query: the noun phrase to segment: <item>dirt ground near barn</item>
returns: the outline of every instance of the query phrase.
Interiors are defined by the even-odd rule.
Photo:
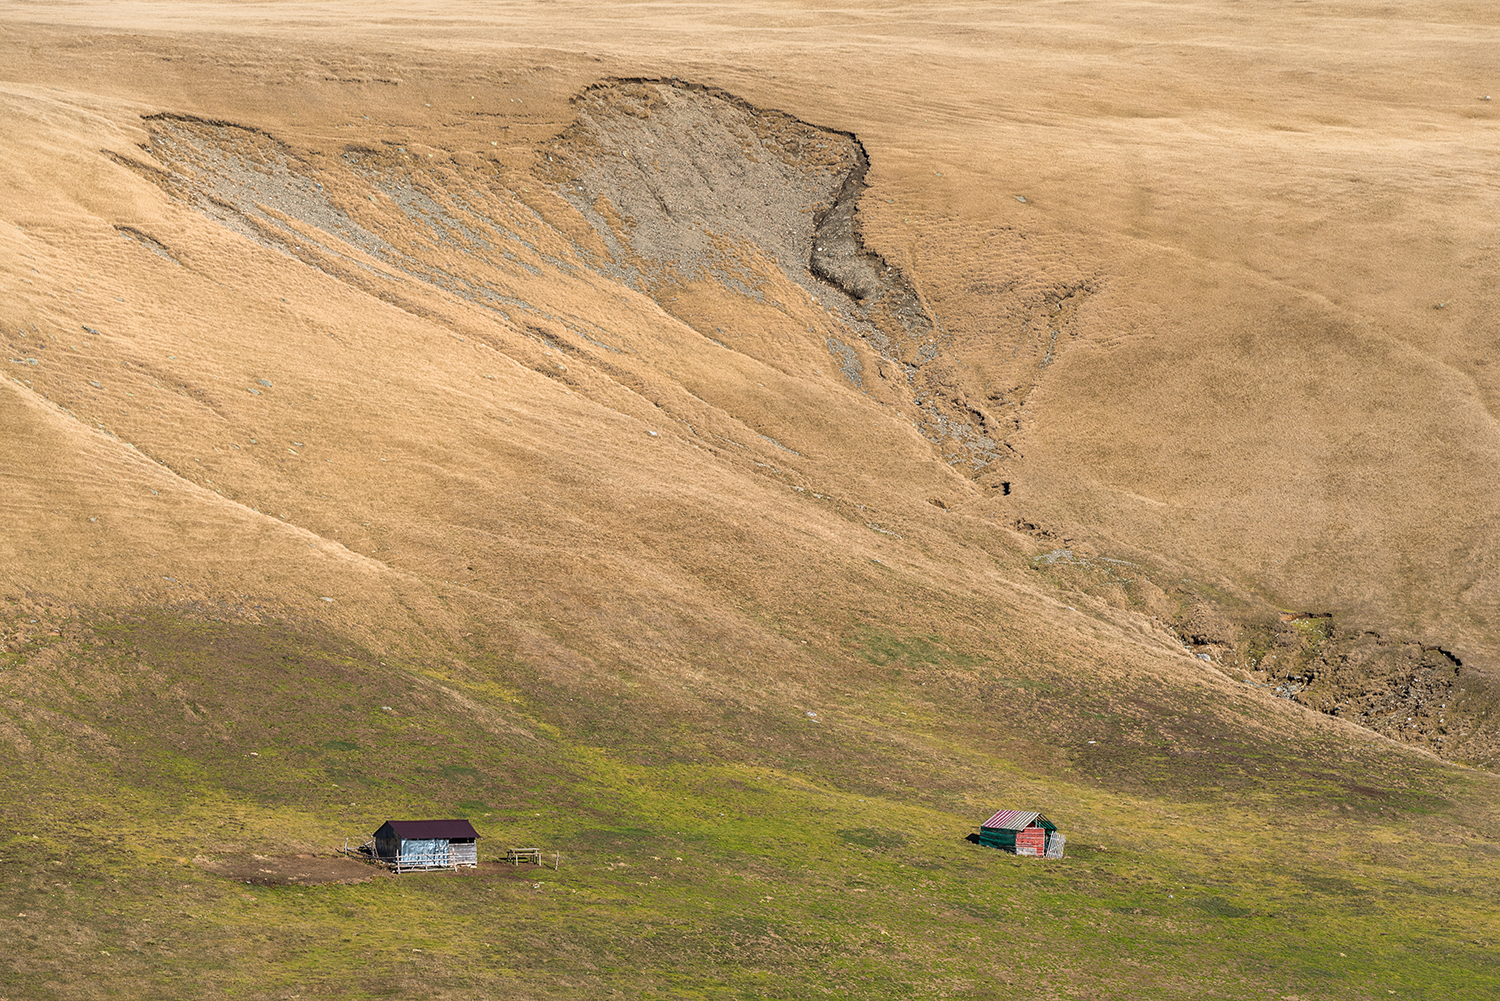
[[[251,855],[245,857],[216,859],[198,858],[194,862],[209,872],[236,881],[254,885],[273,886],[343,884],[355,884],[392,876],[389,872],[359,860],[340,856],[319,857],[306,855],[286,856]]]
[[[302,855],[280,856],[252,854],[243,857],[197,858],[193,862],[210,873],[254,885],[276,886],[340,884],[349,885],[368,882],[373,879],[398,878],[396,873],[362,860],[345,856],[324,856]],[[403,873],[400,878],[437,877],[478,877],[522,880],[530,878],[540,867],[532,863],[514,864],[493,860],[483,860],[477,867],[421,873]]]

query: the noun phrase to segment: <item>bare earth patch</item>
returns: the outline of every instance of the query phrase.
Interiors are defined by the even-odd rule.
[[[275,856],[250,854],[218,859],[196,858],[195,863],[207,871],[236,881],[265,886],[338,884],[357,884],[380,878],[390,878],[391,874],[375,866],[346,857],[305,855]]]
[[[275,856],[250,854],[216,859],[199,856],[194,861],[199,867],[209,872],[235,881],[264,886],[320,885],[327,884],[353,885],[379,879],[397,878],[395,874],[381,867],[344,856],[288,855]],[[403,873],[402,878],[426,876],[481,876],[487,879],[505,878],[528,879],[540,868],[552,869],[550,862],[542,867],[532,864],[513,865],[500,861],[481,861],[477,869],[443,870]]]

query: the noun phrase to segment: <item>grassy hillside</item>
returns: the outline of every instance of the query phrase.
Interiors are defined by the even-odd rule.
[[[1246,11],[1229,38],[1219,9],[1089,3],[944,9],[687,6],[362,8],[330,1],[297,5],[33,4],[0,30],[0,785],[0,997],[992,998],[1485,999],[1500,995],[1500,829],[1497,709],[1493,329],[1494,107],[1483,102],[1494,30],[1459,5]],[[387,818],[468,816],[484,836],[478,871],[391,876],[338,856]],[[964,840],[1000,807],[1043,810],[1069,839],[1064,861],[1023,860]],[[539,847],[556,868],[499,864],[507,847]]]
[[[4,933],[12,945],[5,988],[13,997],[278,995],[570,997],[609,990],[640,996],[987,997],[1002,985],[1032,985],[1045,996],[1242,998],[1252,996],[1483,998],[1500,984],[1494,949],[1500,912],[1488,873],[1499,855],[1492,775],[1446,767],[1341,729],[1297,733],[1277,707],[1221,683],[1169,692],[1147,678],[1101,686],[1080,678],[1072,658],[1018,666],[1011,656],[969,652],[943,637],[859,630],[811,655],[824,678],[867,679],[860,694],[821,684],[817,706],[700,704],[664,714],[648,691],[604,704],[497,654],[405,664],[288,624],[245,625],[150,614],[60,619],[41,616],[6,658]],[[326,854],[392,815],[473,817],[488,860],[512,845],[560,852],[562,866],[379,878],[353,885],[273,885],[289,857]],[[961,840],[993,808],[1013,804],[1046,810],[1070,838],[1065,862],[1022,860]]]

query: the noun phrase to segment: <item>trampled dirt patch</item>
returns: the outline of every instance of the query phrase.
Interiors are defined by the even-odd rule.
[[[373,879],[392,878],[392,874],[379,867],[343,856],[283,855],[274,856],[251,854],[217,859],[199,858],[195,860],[200,867],[215,874],[240,882],[264,886],[340,884],[354,884],[368,882]]]
[[[398,878],[396,874],[380,866],[343,856],[250,854],[216,859],[198,858],[195,864],[207,871],[234,881],[263,886],[308,886],[329,884],[352,885],[376,880]],[[477,868],[402,873],[403,879],[424,876],[479,876],[489,879],[529,879],[542,869],[552,870],[551,859],[544,865],[526,864],[515,865],[495,860],[481,861]]]

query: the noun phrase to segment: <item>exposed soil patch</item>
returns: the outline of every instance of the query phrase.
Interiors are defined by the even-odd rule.
[[[496,291],[553,270],[576,274],[572,239],[548,224],[504,179],[497,165],[469,154],[393,141],[374,146],[350,144],[337,156],[293,147],[261,129],[186,115],[158,114],[144,119],[151,140],[142,147],[150,162],[108,153],[112,159],[223,226],[412,315],[442,323],[471,337],[476,331],[464,315],[469,308],[516,331],[539,321],[568,326],[566,321],[520,296]],[[121,232],[155,252],[183,262],[151,236],[129,228]]]
[[[825,315],[818,323],[832,330],[820,337],[845,379],[858,388],[898,372],[902,403],[926,438],[940,447],[951,464],[978,474],[1005,453],[998,434],[1008,430],[970,403],[942,358],[946,337],[909,276],[863,245],[857,212],[870,162],[863,144],[852,133],[815,125],[778,111],[759,108],[718,89],[672,80],[634,78],[605,81],[586,90],[575,101],[576,123],[542,148],[542,170],[562,196],[590,223],[610,255],[595,267],[656,298],[665,309],[694,324],[674,303],[682,286],[710,280],[754,302],[787,310],[777,278],[799,287]],[[870,374],[850,343],[865,343],[878,361]]]
[[[1500,736],[1494,724],[1495,694],[1488,679],[1468,669],[1458,657],[1440,647],[1365,631],[1339,628],[1330,615],[1287,617],[1270,629],[1246,630],[1241,642],[1246,648],[1246,668],[1278,695],[1330,715],[1348,719],[1395,740],[1428,748],[1436,754],[1493,767],[1500,750]]]
[[[754,276],[741,259],[746,248],[768,257],[792,280],[847,317],[867,321],[878,307],[895,314],[902,332],[926,331],[931,325],[904,274],[864,248],[854,221],[869,162],[862,144],[852,134],[813,125],[780,112],[759,109],[721,90],[674,81],[630,79],[604,82],[588,89],[575,102],[577,122],[546,149],[548,176],[561,185],[560,193],[589,220],[609,248],[618,276],[639,288],[711,275],[756,296]],[[898,333],[883,323],[877,333],[889,337]]]
[[[392,878],[392,874],[379,867],[342,856],[289,855],[275,856],[251,854],[210,860],[203,858],[195,860],[201,868],[234,881],[263,886],[274,886],[366,883],[373,879]]]
[[[1329,612],[1285,612],[1249,594],[1232,593],[1157,570],[1141,562],[1107,558],[1068,541],[1075,548],[1057,548],[1034,558],[1033,567],[1070,588],[1150,615],[1198,659],[1273,695],[1352,722],[1397,741],[1418,746],[1450,760],[1493,768],[1500,762],[1500,695],[1494,682],[1442,646],[1399,635],[1344,626]],[[1019,524],[1015,527],[1054,545],[1056,536],[1034,524]]]
[[[263,886],[305,886],[329,884],[359,884],[382,879],[465,876],[524,881],[533,877],[540,868],[551,869],[551,864],[540,867],[529,864],[515,865],[495,860],[481,861],[477,868],[470,868],[409,872],[398,875],[381,866],[344,856],[292,855],[269,855],[251,854],[214,859],[200,858],[194,861],[205,870],[234,881]]]
[[[536,171],[553,190],[539,195],[526,178],[468,152],[393,140],[348,145],[337,155],[295,147],[263,129],[172,113],[148,116],[145,158],[105,154],[225,227],[413,315],[443,323],[462,336],[476,336],[473,309],[525,339],[528,331],[558,328],[613,353],[609,336],[517,291],[544,276],[577,278],[585,267],[654,298],[662,308],[715,340],[749,316],[770,316],[826,354],[848,384],[902,410],[952,467],[978,477],[1007,454],[1026,392],[1017,388],[982,398],[912,278],[863,245],[858,210],[871,160],[857,136],[755,106],[717,89],[677,81],[626,79],[600,82],[576,97],[574,125],[538,147]],[[562,376],[545,352],[487,332],[481,338],[540,372],[581,387],[580,373]],[[121,235],[191,269],[194,265],[145,232],[126,227]],[[1025,386],[1030,386],[1058,349],[1055,316]],[[617,366],[603,358],[589,358],[594,373],[619,383]],[[717,290],[706,310],[702,296],[682,296],[689,287]]]

